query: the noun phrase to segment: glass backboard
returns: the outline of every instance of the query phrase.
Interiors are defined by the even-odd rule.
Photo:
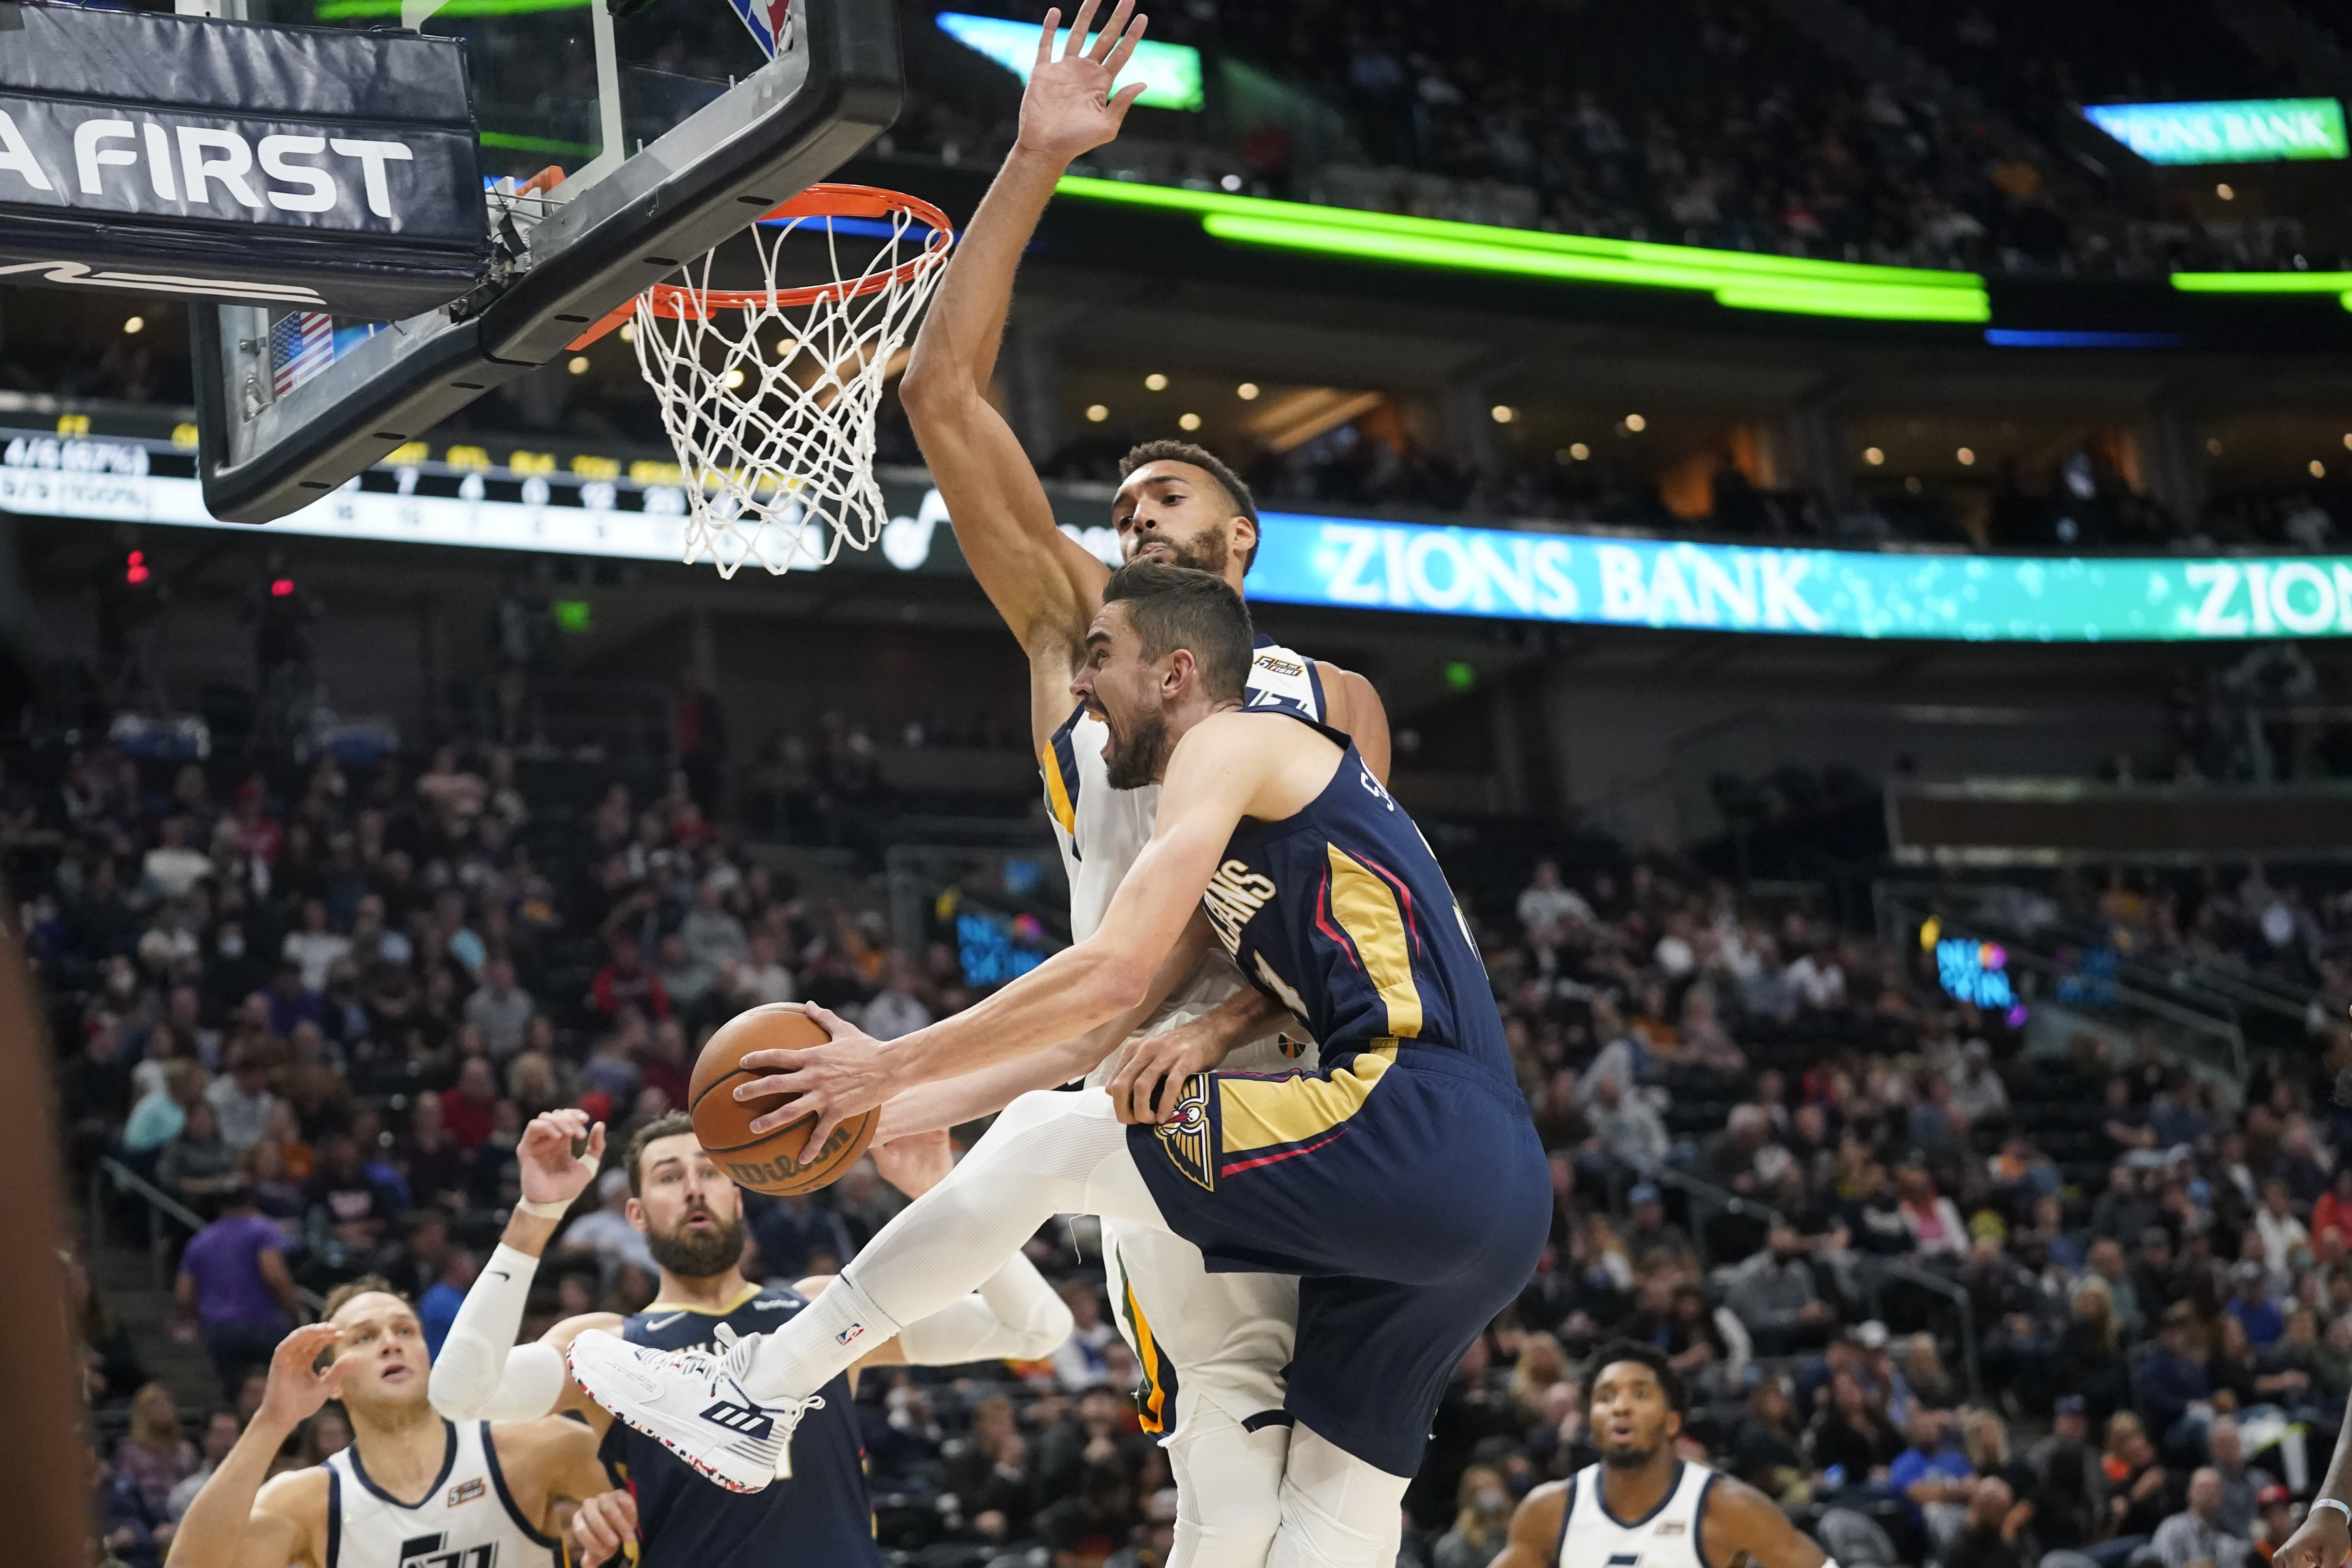
[[[342,27],[406,27],[465,41],[497,262],[487,284],[455,305],[398,322],[361,322],[243,306],[199,307],[193,312],[203,481],[208,508],[222,520],[261,523],[318,500],[489,390],[554,359],[591,323],[833,171],[897,119],[903,82],[892,0],[225,0],[226,14],[243,19]]]

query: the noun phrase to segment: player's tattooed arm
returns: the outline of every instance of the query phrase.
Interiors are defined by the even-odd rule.
[[[1722,1476],[1709,1490],[1700,1532],[1701,1562],[1730,1568],[1744,1558],[1748,1568],[1821,1568],[1828,1560],[1822,1549],[1791,1524],[1775,1501],[1756,1488]]]
[[[1556,1481],[1535,1488],[1515,1510],[1505,1548],[1491,1563],[1490,1568],[1556,1568],[1556,1554],[1561,1539],[1569,1482]]]
[[[1108,569],[1059,529],[1026,453],[988,395],[1020,259],[1060,177],[1074,158],[1113,139],[1141,85],[1114,91],[1112,84],[1144,33],[1145,20],[1124,0],[1089,44],[1097,0],[1084,0],[1062,59],[1053,58],[1059,12],[1048,13],[1042,30],[1037,62],[1024,94],[1018,142],[963,234],[919,335],[899,392],[971,570],[1032,661],[1033,741],[1041,748],[1071,707],[1063,688],[1080,654],[1085,631],[1097,609]]]

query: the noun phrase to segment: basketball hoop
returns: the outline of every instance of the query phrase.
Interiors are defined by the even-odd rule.
[[[913,197],[862,185],[819,184],[770,212],[751,232],[766,288],[734,291],[709,288],[714,252],[680,270],[685,282],[658,284],[591,329],[571,346],[581,349],[634,318],[634,346],[681,467],[688,500],[685,561],[711,560],[726,579],[751,561],[773,574],[830,563],[844,543],[863,551],[877,540],[888,516],[874,474],[877,410],[955,237],[950,221],[937,207]],[[831,280],[789,289],[778,283],[786,238],[823,224]],[[888,226],[873,255],[853,272],[845,269],[834,219],[862,220],[856,236],[867,238],[877,223]]]

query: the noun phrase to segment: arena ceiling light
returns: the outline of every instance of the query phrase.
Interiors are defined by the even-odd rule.
[[[1316,205],[1079,176],[1066,176],[1058,189],[1068,195],[1197,214],[1210,236],[1233,243],[1429,267],[1565,281],[1707,291],[1727,308],[1863,319],[1981,322],[1991,318],[1983,279],[1973,273],[1828,261],[1566,235]]]
[[[1126,69],[1126,81],[1142,80],[1145,89],[1136,101],[1144,106],[1193,111],[1204,108],[1201,56],[1193,47],[1147,40],[1137,46]],[[944,11],[936,16],[937,25],[956,40],[1018,75],[1025,85],[1036,61],[1038,29],[1034,23]],[[1057,51],[1068,43],[1069,28],[1061,28],[1055,38]],[[530,4],[532,0],[493,0],[503,4]]]

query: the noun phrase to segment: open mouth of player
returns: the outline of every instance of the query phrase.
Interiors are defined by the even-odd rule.
[[[394,1363],[385,1366],[380,1374],[381,1381],[392,1384],[398,1384],[413,1380],[415,1370],[404,1363]]]

